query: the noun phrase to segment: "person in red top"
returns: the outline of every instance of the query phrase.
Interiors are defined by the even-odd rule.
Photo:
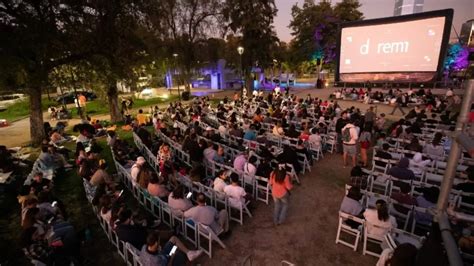
[[[272,194],[274,201],[274,208],[273,221],[275,225],[279,225],[283,223],[285,219],[288,208],[289,199],[290,191],[293,187],[290,180],[290,176],[286,172],[286,164],[279,164],[277,169],[273,171],[270,177],[270,185],[272,188]]]

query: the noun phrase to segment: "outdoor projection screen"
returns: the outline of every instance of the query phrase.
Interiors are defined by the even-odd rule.
[[[337,61],[338,65],[336,79],[341,82],[424,82],[432,80],[442,70],[442,66],[450,31],[453,12],[452,9],[443,10],[423,13],[412,15],[354,22],[341,25],[339,41],[339,51]]]

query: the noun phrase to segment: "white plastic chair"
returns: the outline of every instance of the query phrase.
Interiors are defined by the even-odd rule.
[[[368,233],[368,228],[371,227],[383,229],[388,230],[388,228],[386,228],[371,224],[366,221],[365,224],[364,228],[363,247],[363,255],[367,255],[366,254],[378,257],[380,256],[380,253],[373,251],[368,250],[367,247],[369,242],[371,243],[380,245],[382,243],[383,239],[381,236]],[[381,253],[382,249],[380,249]]]
[[[218,243],[221,247],[225,249],[227,247],[226,246],[218,236],[209,226],[199,223],[198,224],[198,248],[202,250],[205,253],[211,258],[212,258],[212,242],[214,241]],[[203,244],[203,239],[207,240],[207,247]]]
[[[339,223],[337,231],[336,242],[336,244],[340,243],[347,246],[351,248],[355,251],[357,250],[358,245],[361,235],[361,230],[364,226],[365,221],[362,219],[349,214],[343,212],[339,212]],[[341,237],[341,233],[345,233],[355,237],[355,239],[352,243],[342,239]],[[345,223],[349,220],[350,220],[361,224],[360,228],[355,229]]]
[[[268,205],[269,201],[270,190],[269,179],[264,177],[259,176],[255,176],[255,185],[256,189],[255,194],[255,199],[264,202]]]

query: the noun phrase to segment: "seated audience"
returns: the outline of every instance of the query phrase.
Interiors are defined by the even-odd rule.
[[[362,194],[360,192],[360,188],[356,187],[357,186],[352,186],[349,190],[347,195],[344,197],[340,207],[340,211],[354,216],[361,216],[364,209],[364,208],[360,202],[362,198]]]
[[[219,212],[213,207],[206,204],[206,199],[203,193],[199,193],[197,197],[197,203],[198,205],[184,212],[184,217],[188,219],[192,219],[194,221],[208,226],[218,235],[227,232],[229,229],[229,221],[228,214],[226,210],[222,210]]]
[[[221,192],[224,193],[224,189],[227,185],[226,181],[227,179],[227,171],[225,170],[221,170],[218,175],[218,177],[216,177],[213,183],[213,187],[215,191]]]
[[[389,215],[387,203],[382,200],[376,200],[376,209],[367,209],[363,215],[366,221],[367,231],[369,234],[374,235],[382,239],[392,228],[396,228],[397,224],[396,220],[393,216]]]
[[[438,199],[439,193],[439,188],[433,186],[433,187],[425,188],[424,187],[422,193],[424,194],[416,198],[417,206],[420,207],[428,209],[431,208],[435,208]],[[416,222],[425,225],[430,225],[433,219],[432,215],[426,212],[415,211]]]
[[[146,242],[140,250],[139,258],[141,265],[146,266],[186,265],[186,259],[182,255],[184,253],[189,261],[193,261],[201,255],[203,251],[201,250],[189,250],[176,236],[172,236],[166,243],[162,248],[160,245],[160,238],[156,232],[152,232],[146,237]],[[177,246],[177,250],[170,258],[169,254],[174,246]]]
[[[193,205],[190,199],[188,199],[184,192],[184,187],[183,185],[179,185],[169,194],[168,199],[168,204],[170,208],[171,208],[175,215],[181,215],[181,212],[184,212],[193,207]]]
[[[398,165],[396,166],[391,167],[387,173],[387,174],[399,179],[408,180],[412,180],[416,177],[415,176],[412,170],[408,169],[409,163],[409,159],[405,157],[401,158]]]
[[[136,160],[136,162],[132,165],[131,170],[131,177],[134,184],[135,186],[137,183],[138,179],[138,175],[141,170],[144,166],[146,162],[146,161],[143,156],[139,156]]]
[[[130,243],[131,245],[140,250],[146,242],[147,232],[146,228],[140,225],[132,224],[132,211],[128,209],[124,209],[119,214],[119,218],[116,222],[116,226],[115,231],[119,239],[119,240]]]
[[[241,208],[245,203],[245,199],[246,193],[244,189],[239,185],[240,181],[240,180],[239,176],[235,173],[230,174],[231,184],[226,186],[224,189],[224,193],[229,197],[229,204],[233,207],[237,208]]]
[[[41,172],[37,172],[33,177],[32,183],[30,184],[31,192],[32,192],[36,195],[43,191],[51,191],[52,187],[52,184],[50,180],[43,178],[43,173]]]
[[[152,175],[148,184],[147,189],[150,195],[156,197],[161,198],[166,200],[170,192],[167,189],[164,180],[160,180],[156,175]]]

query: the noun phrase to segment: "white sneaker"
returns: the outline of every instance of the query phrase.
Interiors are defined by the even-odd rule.
[[[191,251],[187,252],[187,256],[190,262],[191,261],[192,261],[200,256],[203,252],[203,250],[189,250]]]

